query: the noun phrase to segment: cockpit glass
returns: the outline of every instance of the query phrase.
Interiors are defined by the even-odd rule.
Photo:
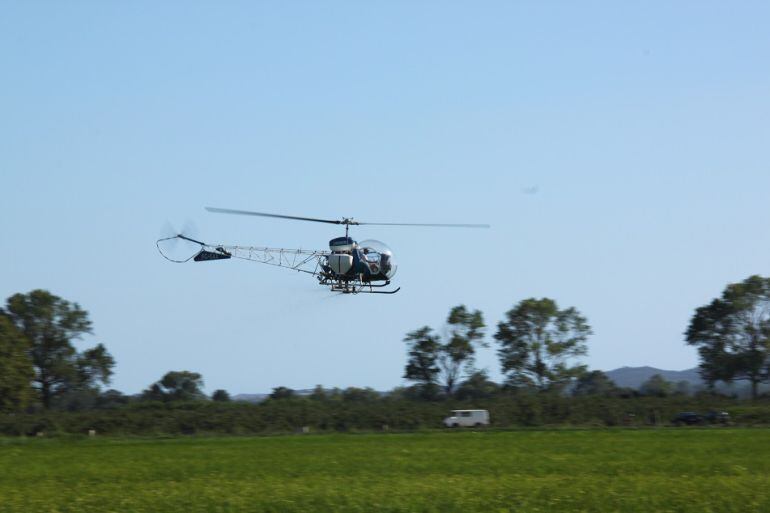
[[[365,240],[357,243],[363,259],[369,267],[370,271],[374,274],[382,273],[389,279],[395,275],[397,269],[397,265],[393,256],[393,252],[388,246],[381,242],[376,240]]]

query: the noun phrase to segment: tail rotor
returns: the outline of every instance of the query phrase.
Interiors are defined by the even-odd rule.
[[[156,243],[158,250],[163,257],[173,262],[178,263],[186,262],[193,258],[201,247],[193,241],[197,236],[197,228],[193,220],[187,219],[182,226],[181,230],[176,229],[172,222],[166,221],[159,232],[159,237]]]

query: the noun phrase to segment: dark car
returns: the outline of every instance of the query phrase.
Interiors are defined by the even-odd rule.
[[[694,412],[680,412],[672,419],[672,423],[678,426],[685,425],[696,425],[704,423],[704,418],[700,415]]]
[[[704,420],[712,424],[730,424],[730,416],[728,412],[722,411],[715,411],[711,410],[704,416]]]

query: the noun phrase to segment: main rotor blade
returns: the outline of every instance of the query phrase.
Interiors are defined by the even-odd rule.
[[[359,222],[358,225],[369,225],[392,226],[407,226],[430,227],[441,227],[464,228],[490,228],[490,224],[453,224],[419,223],[383,223]]]
[[[211,207],[205,207],[207,211],[217,213],[257,216],[285,219],[307,221],[341,225],[368,225],[391,226],[441,227],[460,228],[490,228],[489,224],[452,224],[430,223],[383,223],[361,222],[348,218],[344,218],[341,220],[334,220],[304,217],[283,215],[250,211]]]
[[[278,218],[284,219],[297,220],[326,223],[331,224],[342,224],[342,222],[338,220],[332,220],[313,218],[282,215],[249,211],[209,207],[205,207],[207,211],[217,213],[245,215]]]

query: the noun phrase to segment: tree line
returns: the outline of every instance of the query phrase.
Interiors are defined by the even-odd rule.
[[[587,339],[593,332],[587,320],[575,307],[560,309],[555,300],[548,298],[530,298],[521,301],[506,313],[493,336],[498,345],[497,353],[506,388],[557,391],[571,390],[572,394],[601,393],[623,393],[600,371],[589,371],[578,359],[588,354]],[[699,375],[713,393],[718,382],[749,381],[752,399],[759,397],[759,384],[770,383],[770,279],[754,275],[739,283],[728,285],[720,297],[695,310],[685,334],[686,343],[696,347],[700,356]],[[482,313],[477,310],[471,311],[462,305],[450,309],[443,335],[426,326],[406,334],[408,358],[403,377],[413,382],[417,394],[425,398],[460,396],[467,394],[468,388],[493,387],[486,374],[474,368],[474,357],[479,347],[489,347],[484,337],[485,326]],[[662,396],[685,392],[686,386],[667,382],[657,374],[641,386],[639,393]]]
[[[27,294],[16,294],[7,299],[5,307],[0,310],[0,412],[24,411],[29,408],[76,410],[129,403],[129,398],[115,390],[102,391],[103,387],[109,384],[116,361],[102,343],[80,352],[72,343],[87,334],[92,334],[92,324],[86,311],[77,303],[71,302],[43,290],[34,290]],[[138,399],[148,401],[187,401],[205,398],[202,375],[188,371],[170,371],[144,391]],[[216,390],[211,398],[218,401],[229,401],[229,396],[225,390]]]
[[[499,323],[494,338],[499,344],[498,352],[506,386],[532,388],[543,390],[564,387],[586,373],[586,367],[575,362],[576,359],[587,354],[587,338],[592,332],[585,318],[574,308],[560,309],[554,300],[547,298],[538,299],[530,298],[520,302],[506,314],[506,319]],[[470,311],[463,305],[452,308],[447,319],[447,328],[443,336],[426,326],[407,334],[408,359],[403,377],[415,383],[419,394],[426,398],[433,398],[440,394],[448,397],[470,385],[477,386],[489,381],[485,373],[474,368],[475,354],[479,347],[489,347],[484,338],[485,326],[482,313],[478,310]],[[459,380],[464,374],[466,379],[458,389]]]
[[[536,393],[576,397],[585,396],[619,397],[684,395],[686,391],[656,375],[636,391],[618,388],[602,371],[588,369],[579,360],[588,353],[587,343],[592,331],[587,319],[574,307],[562,308],[551,298],[528,298],[517,303],[496,326],[493,334],[504,382],[492,382],[486,373],[475,368],[475,356],[480,348],[489,347],[483,313],[462,305],[452,308],[441,330],[425,326],[405,334],[407,358],[403,377],[413,385],[390,391],[392,399],[425,401],[450,400],[471,401],[486,400],[518,393]],[[163,404],[211,399],[218,403],[231,400],[226,390],[216,390],[209,399],[203,392],[203,377],[197,372],[171,370],[137,396],[128,397],[115,390],[106,390],[116,362],[103,343],[79,352],[72,342],[93,331],[88,313],[76,304],[39,289],[29,293],[12,295],[0,311],[0,412],[61,409],[113,408],[136,402]],[[759,384],[770,382],[770,278],[751,276],[742,282],[728,285],[720,297],[696,309],[685,334],[686,343],[698,348],[701,378],[712,390],[717,382],[749,381],[753,399],[759,396]],[[376,401],[382,395],[370,389],[327,390],[318,386],[311,396],[317,400]],[[293,390],[277,386],[271,395],[272,401],[297,398]]]

